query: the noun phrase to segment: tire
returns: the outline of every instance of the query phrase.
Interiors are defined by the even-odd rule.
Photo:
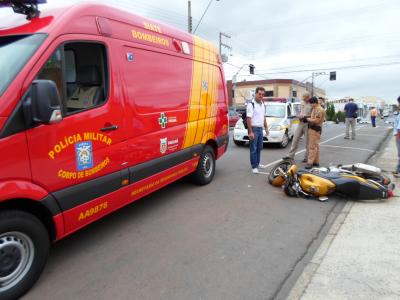
[[[215,172],[215,157],[214,150],[208,145],[207,144],[204,148],[199,160],[199,162],[196,170],[192,175],[192,180],[195,184],[200,185],[204,185],[209,184],[212,180],[214,176]]]
[[[246,142],[245,141],[241,141],[233,140],[234,144],[238,146],[244,146]]]
[[[279,145],[280,148],[286,148],[289,143],[289,137],[287,132],[285,132],[282,142]]]
[[[284,171],[286,172],[291,166],[295,164],[295,161],[291,159],[286,159],[279,162],[274,166],[273,167],[269,173],[268,178],[269,183],[272,184],[272,183],[277,176],[279,176],[278,169],[280,168]]]
[[[49,236],[47,231],[43,224],[34,216],[26,212],[14,210],[6,210],[0,212],[0,299],[18,299],[28,291],[38,279],[46,263],[49,252],[50,244]]]

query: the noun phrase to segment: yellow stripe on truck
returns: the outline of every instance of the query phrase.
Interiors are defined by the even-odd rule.
[[[215,138],[215,131],[217,111],[217,99],[218,95],[217,72],[219,69],[208,62],[217,62],[216,48],[209,43],[195,36],[193,38],[193,57],[191,89],[189,104],[189,108],[188,119],[186,127],[186,131],[182,148],[186,148],[199,143],[205,143],[210,138]]]

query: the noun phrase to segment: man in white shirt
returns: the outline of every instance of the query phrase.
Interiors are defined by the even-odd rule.
[[[256,174],[259,173],[258,168],[265,168],[265,166],[260,164],[261,151],[263,148],[263,128],[265,128],[266,135],[268,135],[268,127],[267,122],[265,116],[265,112],[266,108],[263,102],[263,98],[265,94],[265,89],[262,87],[257,87],[255,93],[255,98],[252,102],[247,104],[246,114],[247,118],[247,122],[249,138],[250,142],[250,161],[252,169],[252,172]]]
[[[393,173],[394,176],[398,178],[400,177],[400,114],[398,114],[395,119],[394,125],[393,128],[393,135],[396,136],[396,142],[398,157],[398,163],[396,169]],[[398,109],[400,109],[400,97],[397,98],[398,104]]]

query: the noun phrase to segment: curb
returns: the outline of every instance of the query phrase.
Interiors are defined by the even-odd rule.
[[[314,276],[324,259],[337,235],[340,229],[344,223],[355,203],[354,201],[348,200],[348,201],[345,205],[340,213],[339,213],[325,237],[310,261],[304,269],[287,296],[286,300],[300,300]],[[388,130],[384,140],[372,155],[367,159],[367,163],[371,161],[375,161],[381,156],[383,151],[389,143],[391,139],[390,130]]]

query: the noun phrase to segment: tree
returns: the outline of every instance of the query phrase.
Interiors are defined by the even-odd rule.
[[[326,117],[327,121],[335,121],[335,108],[333,103],[329,103],[328,101],[327,106],[326,113]]]

